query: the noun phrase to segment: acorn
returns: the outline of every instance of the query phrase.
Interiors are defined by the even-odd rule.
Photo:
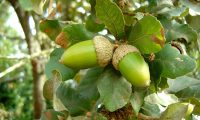
[[[104,67],[109,63],[112,58],[113,51],[113,47],[114,48],[112,44],[109,40],[102,36],[96,36],[92,39],[94,40],[88,40],[77,43],[67,49],[63,54],[60,60],[61,63],[69,67],[77,69],[84,69],[97,66]]]
[[[150,85],[150,74],[148,64],[147,64],[137,48],[131,45],[120,45],[115,51],[113,55],[112,62],[112,63],[116,70],[119,70],[120,72],[133,86],[138,87],[146,87]]]

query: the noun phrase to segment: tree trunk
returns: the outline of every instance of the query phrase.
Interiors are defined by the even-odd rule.
[[[43,106],[42,93],[42,89],[41,82],[44,82],[41,79],[40,67],[40,63],[38,58],[35,58],[31,59],[32,70],[33,82],[33,90],[34,108],[34,119],[39,119],[41,116]],[[23,31],[25,35],[25,39],[27,44],[29,53],[30,55],[36,52],[40,51],[40,47],[39,44],[33,44],[37,41],[34,41],[32,36],[30,27],[29,22],[29,17],[30,17],[28,12],[27,11],[23,11],[20,7],[18,0],[8,0],[8,1],[13,7],[18,17],[20,23],[22,27]]]

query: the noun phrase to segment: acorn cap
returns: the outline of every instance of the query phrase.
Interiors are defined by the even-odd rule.
[[[136,52],[140,53],[138,49],[135,47],[131,45],[120,45],[115,51],[113,55],[112,62],[112,63],[116,70],[118,70],[118,65],[120,61],[121,61],[123,57],[129,53]]]
[[[112,44],[109,40],[102,36],[96,36],[93,38],[94,42],[93,42],[95,47],[97,58],[98,65],[102,67],[105,67],[110,61],[112,59],[113,51],[114,48]]]

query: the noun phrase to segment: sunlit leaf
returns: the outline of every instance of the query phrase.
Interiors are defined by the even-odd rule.
[[[160,120],[167,120],[165,119],[174,120],[180,120],[184,118],[188,108],[188,106],[180,103],[175,103],[170,105],[169,105],[164,113],[162,113]]]
[[[156,52],[160,51],[163,46],[164,46],[165,40],[164,34],[164,30],[160,22],[154,17],[150,15],[147,15],[137,22],[133,27],[130,34],[129,33],[128,42],[132,45],[133,45],[139,49],[141,53],[150,54],[148,53]]]
[[[188,7],[194,11],[199,15],[200,15],[200,9],[199,5],[200,5],[199,1],[193,0],[180,0],[180,1],[183,5]]]
[[[60,99],[57,98],[56,93],[58,87],[62,82],[62,77],[60,73],[58,73],[60,72],[55,70],[51,73],[53,73],[53,78],[52,76],[53,84],[53,102],[52,100],[53,104],[53,109],[57,111],[61,111],[68,110],[66,108],[60,100]]]
[[[200,100],[194,97],[192,97],[190,98],[185,99],[182,101],[189,103],[190,103],[195,106],[193,112],[193,114],[200,116]]]
[[[184,17],[189,13],[189,9],[185,7],[179,7],[177,8],[170,8],[164,11],[158,12],[161,14],[162,14],[172,17]]]
[[[173,94],[169,94],[162,92],[164,93],[154,93],[149,95],[145,97],[145,101],[149,102],[147,103],[155,104],[159,104],[163,106],[167,106],[173,103],[174,103],[178,102],[178,98],[174,95]]]

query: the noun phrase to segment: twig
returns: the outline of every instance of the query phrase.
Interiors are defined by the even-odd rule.
[[[4,77],[5,75],[9,73],[22,66],[25,64],[25,61],[21,60],[23,61],[21,61],[14,65],[10,67],[4,71],[0,73],[0,78]],[[41,52],[32,54],[31,56],[29,55],[28,55],[23,59],[31,59],[35,57],[42,55],[40,54],[45,54],[50,52],[53,50],[51,49],[47,49],[49,50],[45,50]],[[12,59],[14,59],[13,57]],[[0,81],[1,83],[1,79]]]
[[[0,78],[4,77],[5,75],[9,73],[22,66],[25,64],[25,61],[21,61],[16,64],[10,67],[4,71],[0,73]],[[1,79],[0,81],[1,83]]]

